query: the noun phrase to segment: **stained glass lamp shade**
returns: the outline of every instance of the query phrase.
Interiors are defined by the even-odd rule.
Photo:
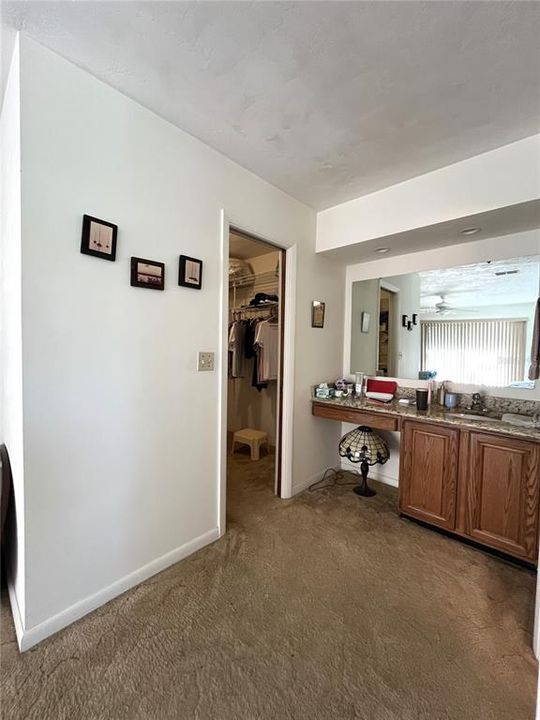
[[[339,456],[346,457],[353,463],[360,463],[360,467],[362,478],[362,484],[355,487],[354,492],[359,495],[366,496],[371,496],[377,494],[367,484],[367,478],[369,466],[386,463],[390,456],[388,447],[382,438],[369,427],[359,426],[342,437],[339,446]]]

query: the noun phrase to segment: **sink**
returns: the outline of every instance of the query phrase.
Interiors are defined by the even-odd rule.
[[[445,413],[445,417],[449,419],[455,418],[460,419],[474,421],[500,422],[501,420],[497,418],[469,413]]]

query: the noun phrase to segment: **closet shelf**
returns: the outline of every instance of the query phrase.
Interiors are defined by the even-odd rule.
[[[259,273],[257,273],[229,280],[229,288],[235,288],[248,286],[257,284],[257,286],[271,284],[278,285],[278,276],[275,270]]]

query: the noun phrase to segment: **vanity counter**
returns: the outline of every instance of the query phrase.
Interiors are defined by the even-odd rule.
[[[418,411],[414,405],[407,405],[399,404],[397,400],[384,404],[374,402],[364,398],[347,397],[326,399],[312,398],[312,415],[344,422],[368,425],[376,429],[395,431],[401,431],[401,421],[407,419],[444,424],[448,426],[457,426],[461,428],[493,433],[512,437],[540,442],[540,430],[532,428],[518,426],[487,417],[482,417],[476,420],[459,417],[458,414],[467,414],[466,410],[462,408],[455,411],[449,411],[439,406],[432,405],[427,411]]]

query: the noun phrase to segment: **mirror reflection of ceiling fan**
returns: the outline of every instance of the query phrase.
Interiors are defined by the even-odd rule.
[[[446,299],[448,294],[442,293],[438,296],[442,299],[432,307],[421,307],[421,313],[426,314],[434,314],[443,316],[452,315],[459,313],[478,312],[478,309],[474,307],[453,307]]]

